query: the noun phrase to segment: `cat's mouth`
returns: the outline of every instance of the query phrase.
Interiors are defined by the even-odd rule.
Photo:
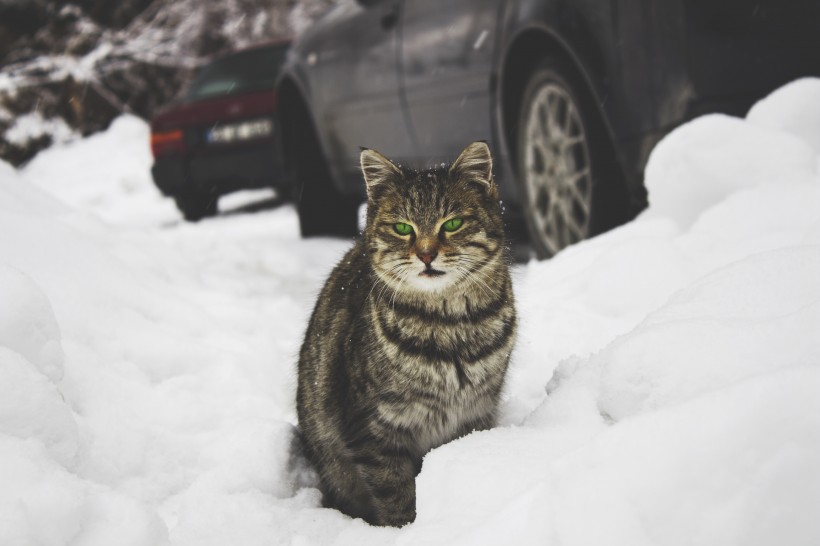
[[[436,277],[441,276],[447,274],[443,271],[438,270],[431,268],[427,268],[419,273],[419,276],[426,277]]]

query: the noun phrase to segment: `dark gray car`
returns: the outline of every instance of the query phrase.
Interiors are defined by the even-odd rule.
[[[353,0],[343,2],[294,43],[278,84],[285,160],[300,189],[296,192],[303,235],[352,233],[355,229],[355,209],[365,193],[357,162],[360,146],[373,148],[407,165],[420,165],[452,159],[469,141],[488,140],[496,159],[495,168],[512,230],[525,226],[538,257],[549,257],[567,245],[627,221],[647,205],[642,173],[650,150],[661,137],[683,121],[710,111],[743,115],[756,100],[796,77],[820,74],[820,3],[815,0],[712,1],[708,0]]]

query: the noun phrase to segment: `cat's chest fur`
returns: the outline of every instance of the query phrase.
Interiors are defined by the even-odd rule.
[[[375,411],[386,421],[412,432],[418,452],[423,453],[469,431],[469,426],[494,411],[500,386],[508,362],[515,319],[512,308],[503,304],[508,298],[509,285],[503,285],[498,293],[498,298],[488,302],[475,301],[465,294],[431,296],[426,301],[370,302],[370,325],[379,350],[371,354],[369,370],[373,384],[380,387],[370,394],[375,402]]]

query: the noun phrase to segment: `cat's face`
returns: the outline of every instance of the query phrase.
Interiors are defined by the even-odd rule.
[[[460,283],[475,285],[482,282],[478,272],[500,257],[503,245],[503,227],[496,189],[491,172],[491,158],[486,144],[480,142],[469,145],[451,167],[416,172],[400,168],[376,152],[367,149],[362,152],[362,168],[368,188],[368,219],[365,235],[372,262],[377,275],[395,290],[429,292],[444,290]]]

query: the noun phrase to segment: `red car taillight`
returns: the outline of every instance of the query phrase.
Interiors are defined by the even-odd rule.
[[[151,146],[152,154],[156,157],[164,154],[176,152],[182,152],[186,149],[183,137],[183,132],[180,130],[172,130],[174,131],[154,132],[151,133]]]

